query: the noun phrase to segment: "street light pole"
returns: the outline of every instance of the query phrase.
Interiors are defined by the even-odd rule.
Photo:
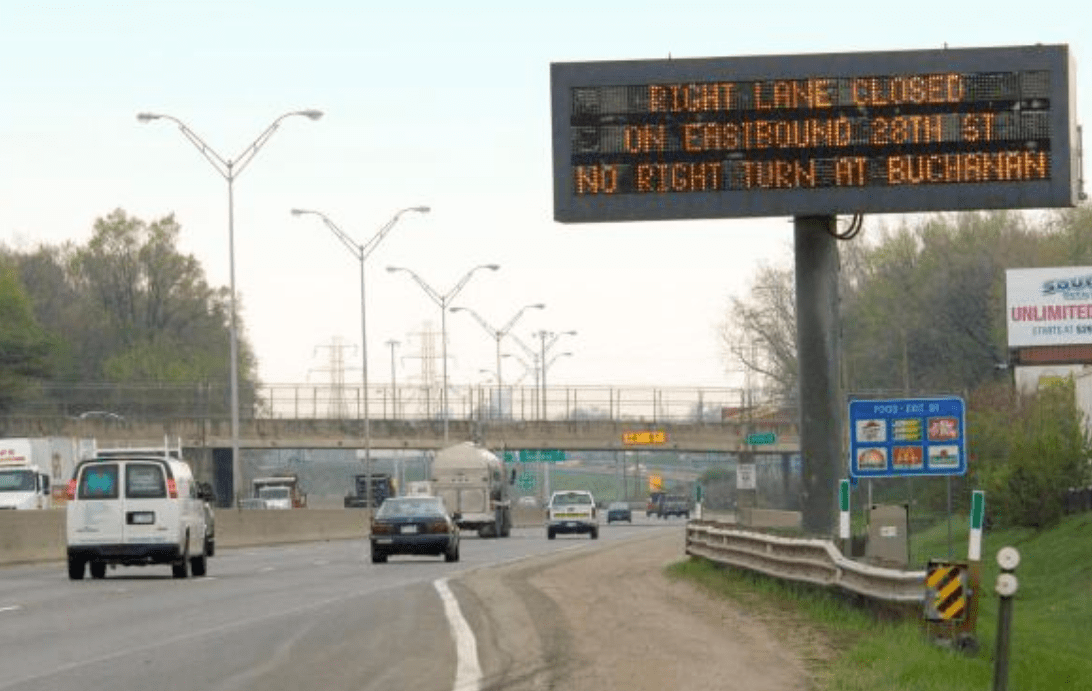
[[[143,112],[137,114],[137,121],[145,123],[162,118],[175,123],[183,134],[228,182],[228,225],[229,247],[230,305],[229,330],[230,336],[230,395],[231,417],[232,470],[233,489],[238,499],[242,477],[241,462],[238,449],[239,440],[238,352],[235,265],[234,253],[233,184],[235,179],[256,155],[258,151],[271,137],[285,119],[294,116],[302,116],[312,120],[319,120],[323,114],[320,110],[311,109],[286,113],[276,118],[236,159],[224,159],[182,121],[171,115]]]
[[[388,272],[404,272],[409,274],[413,279],[440,308],[441,312],[442,366],[442,380],[441,401],[443,421],[444,438],[445,444],[449,438],[449,417],[447,399],[448,380],[447,375],[447,356],[446,315],[448,306],[451,300],[463,289],[474,273],[481,269],[499,270],[500,266],[496,264],[486,264],[477,266],[469,270],[451,290],[444,294],[440,294],[409,268],[390,266],[386,267]]]
[[[541,367],[541,388],[542,420],[548,419],[547,406],[546,379],[546,371],[548,364],[546,360],[547,353],[557,342],[561,336],[578,334],[575,330],[555,333],[543,330],[534,333],[540,340],[540,352],[538,356]],[[549,343],[546,342],[549,337]]]
[[[323,213],[317,211],[304,209],[291,209],[292,215],[317,215],[358,261],[360,266],[361,319],[362,339],[362,390],[365,475],[365,508],[370,512],[372,508],[371,473],[371,449],[367,344],[366,317],[365,260],[392,229],[403,213],[413,211],[424,214],[430,211],[429,206],[417,206],[401,209],[366,243],[358,244],[345,232]]]
[[[545,303],[536,303],[523,306],[513,315],[505,325],[498,329],[493,328],[489,323],[471,308],[463,307],[451,307],[449,311],[454,312],[467,311],[496,342],[496,364],[497,398],[498,413],[501,413],[501,401],[503,388],[501,347],[502,339],[507,335],[524,312],[529,309],[545,309]]]
[[[401,343],[393,338],[385,342],[390,347],[391,355],[391,376],[392,398],[392,410],[394,419],[398,419],[398,401],[396,380],[395,353],[395,348]]]

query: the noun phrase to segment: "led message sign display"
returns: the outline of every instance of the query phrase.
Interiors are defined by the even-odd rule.
[[[1076,124],[1072,110],[1074,75],[1066,45],[842,54],[552,64],[551,69],[555,219],[567,222],[673,219],[1074,206],[1078,187]]]

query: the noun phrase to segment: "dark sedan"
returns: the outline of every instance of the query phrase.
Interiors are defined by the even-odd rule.
[[[608,505],[607,514],[607,522],[609,524],[615,521],[625,521],[632,524],[632,512],[627,502],[614,502]]]
[[[373,563],[385,563],[389,555],[443,555],[447,562],[459,562],[459,529],[448,513],[441,498],[428,496],[387,498],[371,520],[371,559]]]

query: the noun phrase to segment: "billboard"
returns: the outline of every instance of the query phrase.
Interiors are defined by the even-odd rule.
[[[1008,344],[1010,348],[1040,346],[1092,344],[1092,266],[1019,269],[1006,269],[1006,305]]]
[[[1073,70],[1067,45],[1036,46],[699,59],[552,63],[551,68],[554,219],[565,222],[652,220],[1075,206],[1079,183]]]

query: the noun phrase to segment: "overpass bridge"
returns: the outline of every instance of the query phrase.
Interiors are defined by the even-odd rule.
[[[493,449],[617,450],[626,449],[690,452],[727,452],[797,453],[799,449],[798,410],[774,403],[740,405],[758,397],[738,389],[582,386],[554,387],[450,387],[447,421],[441,413],[439,391],[421,386],[378,386],[368,388],[369,445],[376,450],[434,450],[459,441],[473,440]],[[95,438],[99,446],[162,445],[164,438],[180,439],[183,447],[196,450],[231,449],[232,442],[226,390],[205,385],[57,385],[42,390],[37,403],[0,418],[0,436]],[[365,444],[364,405],[360,387],[295,384],[262,386],[242,398],[238,444],[241,449],[294,449],[363,448]]]
[[[781,468],[781,483],[788,482],[790,457],[799,454],[799,426],[795,409],[770,404],[745,407],[732,402],[746,399],[738,390],[559,387],[544,391],[505,388],[467,390],[452,398],[446,426],[433,392],[412,389],[376,389],[369,397],[369,443],[374,457],[391,456],[393,451],[426,452],[471,439],[493,450],[536,450],[735,454],[741,457],[761,457]],[[232,476],[230,407],[212,391],[181,387],[85,387],[43,393],[40,404],[0,417],[0,437],[46,437],[76,440],[94,439],[98,447],[155,447],[180,442],[198,477],[212,482],[223,506],[236,494]],[[364,449],[365,443],[362,401],[324,387],[298,385],[264,388],[242,408],[238,438],[241,459],[251,461],[271,450]]]
[[[442,420],[372,420],[370,424],[370,447],[376,450],[435,450],[460,441],[472,440],[492,449],[631,450],[739,453],[743,452],[794,453],[800,451],[797,422],[700,422],[633,420],[449,420],[446,441]],[[166,438],[180,440],[183,448],[199,450],[231,449],[230,420],[215,418],[174,417],[155,420],[74,419],[62,417],[8,416],[0,419],[0,430],[5,437],[57,437],[94,438],[100,447],[123,446],[161,446]],[[238,444],[240,449],[364,449],[364,426],[361,420],[321,419],[255,418],[240,420]],[[751,434],[764,437],[761,445],[747,444]]]

